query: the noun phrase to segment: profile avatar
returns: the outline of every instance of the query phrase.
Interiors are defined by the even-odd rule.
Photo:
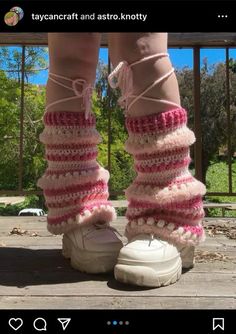
[[[24,14],[22,8],[18,7],[12,7],[9,12],[6,13],[4,17],[4,22],[9,26],[14,26],[23,18]]]
[[[10,10],[10,12],[16,12],[14,13],[18,14],[19,20],[21,20],[22,19],[24,15],[24,10],[23,12],[22,8],[15,6],[16,7],[12,7]]]

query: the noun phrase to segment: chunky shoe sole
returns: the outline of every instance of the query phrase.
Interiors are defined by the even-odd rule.
[[[176,263],[172,267],[165,271],[160,272],[150,267],[142,265],[120,264],[118,263],[115,267],[114,272],[116,280],[123,283],[135,285],[139,286],[152,287],[157,287],[166,286],[175,283],[180,278],[182,270],[182,265],[181,258],[177,258]]]
[[[180,256],[173,267],[161,273],[154,269],[150,267],[142,265],[132,265],[132,263],[123,264],[119,263],[115,266],[114,272],[116,280],[124,283],[129,284],[140,286],[153,287],[157,287],[166,286],[174,283],[180,279],[182,271],[182,269],[189,269],[194,267],[194,254],[195,246],[183,246],[178,248]]]
[[[63,237],[63,241],[62,254],[65,258],[70,259],[71,266],[75,269],[85,273],[96,274],[108,272],[113,271],[114,267],[117,262],[117,258],[120,251],[114,252],[95,252],[79,249],[75,247],[70,239],[65,235]]]
[[[179,250],[182,262],[182,268],[185,269],[190,269],[194,267],[194,263],[195,263],[194,259],[194,255],[195,247],[193,246],[185,246],[183,247],[179,247],[178,250]]]

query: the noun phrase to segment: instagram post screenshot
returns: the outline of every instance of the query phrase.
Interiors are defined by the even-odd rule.
[[[236,6],[233,1],[20,1],[1,1],[0,5],[0,313],[1,333],[82,333],[95,331],[114,334],[136,333],[140,331],[235,334],[236,300]]]

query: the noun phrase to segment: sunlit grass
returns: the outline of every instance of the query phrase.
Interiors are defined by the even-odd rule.
[[[224,161],[219,162],[212,162],[208,169],[207,173],[206,184],[208,192],[229,192],[228,175],[228,164]],[[206,198],[208,202],[227,203],[236,203],[236,196],[207,196]],[[233,192],[236,192],[236,160],[232,164],[232,180]],[[221,216],[222,214],[221,209],[210,209],[209,212],[211,216]],[[236,210],[226,210],[226,217],[236,217]]]

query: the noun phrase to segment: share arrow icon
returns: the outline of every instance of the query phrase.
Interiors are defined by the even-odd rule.
[[[57,318],[57,320],[61,323],[63,331],[64,330],[65,330],[70,322],[71,320],[71,318]]]

